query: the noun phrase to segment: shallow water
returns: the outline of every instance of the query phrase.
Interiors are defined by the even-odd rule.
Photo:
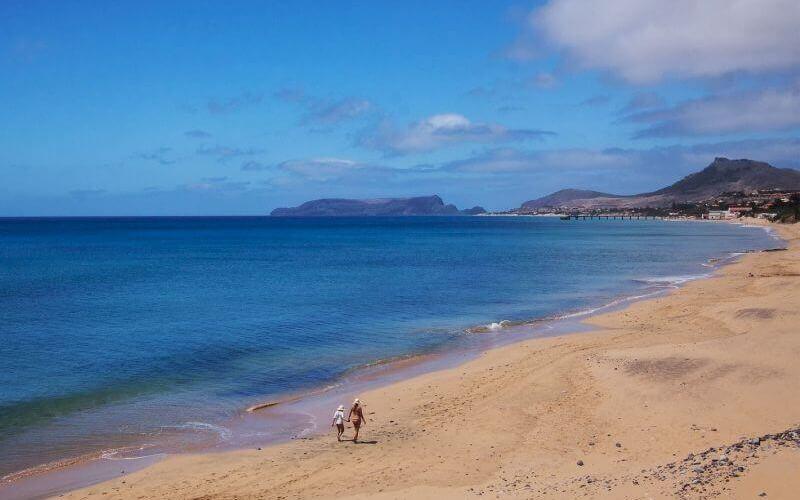
[[[563,221],[551,218],[456,217],[452,218],[351,218],[333,219],[209,218],[0,219],[0,475],[53,460],[125,446],[140,449],[170,438],[199,448],[249,439],[240,433],[271,434],[293,431],[291,427],[261,429],[251,424],[235,430],[224,424],[254,402],[335,384],[355,368],[383,359],[482,344],[482,332],[502,335],[505,328],[539,318],[567,316],[631,296],[641,295],[709,273],[709,259],[724,258],[732,253],[777,246],[762,229],[688,222],[636,221]]]

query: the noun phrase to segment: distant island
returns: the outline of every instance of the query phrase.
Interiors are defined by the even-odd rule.
[[[454,204],[445,204],[438,195],[403,198],[351,199],[319,199],[306,202],[296,207],[286,208],[277,208],[271,212],[272,216],[286,217],[313,216],[441,216],[476,215],[485,213],[484,209],[478,206],[464,210],[459,210]]]

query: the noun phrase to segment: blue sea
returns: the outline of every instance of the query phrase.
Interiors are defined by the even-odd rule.
[[[487,335],[503,338],[504,325],[559,318],[712,273],[716,259],[728,259],[733,253],[778,246],[762,229],[724,224],[652,221],[563,221],[556,218],[509,217],[309,218],[163,218],[0,219],[0,475],[72,456],[158,440],[160,436],[206,436],[211,440],[234,439],[225,423],[252,404],[329,386],[356,369],[386,359],[467,348]]]

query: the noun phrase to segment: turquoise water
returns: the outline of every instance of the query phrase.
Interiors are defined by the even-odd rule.
[[[549,218],[442,217],[438,218],[343,218],[339,219],[215,218],[0,219],[0,474],[89,451],[154,439],[169,431],[213,432],[216,440],[229,438],[221,423],[253,402],[331,384],[351,369],[379,360],[470,345],[487,324],[557,317],[709,273],[708,260],[743,251],[777,246],[762,229],[720,224],[650,221],[565,221]]]

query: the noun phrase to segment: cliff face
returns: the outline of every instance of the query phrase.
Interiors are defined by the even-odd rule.
[[[550,195],[523,203],[520,210],[528,210],[545,207],[568,208],[620,208],[643,207],[664,207],[676,202],[695,202],[708,199],[725,192],[742,191],[746,192],[755,190],[772,188],[793,190],[800,189],[800,171],[773,167],[767,163],[744,159],[732,160],[725,158],[717,158],[702,171],[687,176],[672,185],[653,192],[625,196],[584,190],[567,189],[556,192]]]
[[[296,207],[286,208],[278,208],[272,211],[271,216],[414,216],[437,215],[458,215],[462,213],[452,204],[445,204],[438,195],[406,198],[388,198],[359,200],[355,199],[320,199],[306,202]]]

